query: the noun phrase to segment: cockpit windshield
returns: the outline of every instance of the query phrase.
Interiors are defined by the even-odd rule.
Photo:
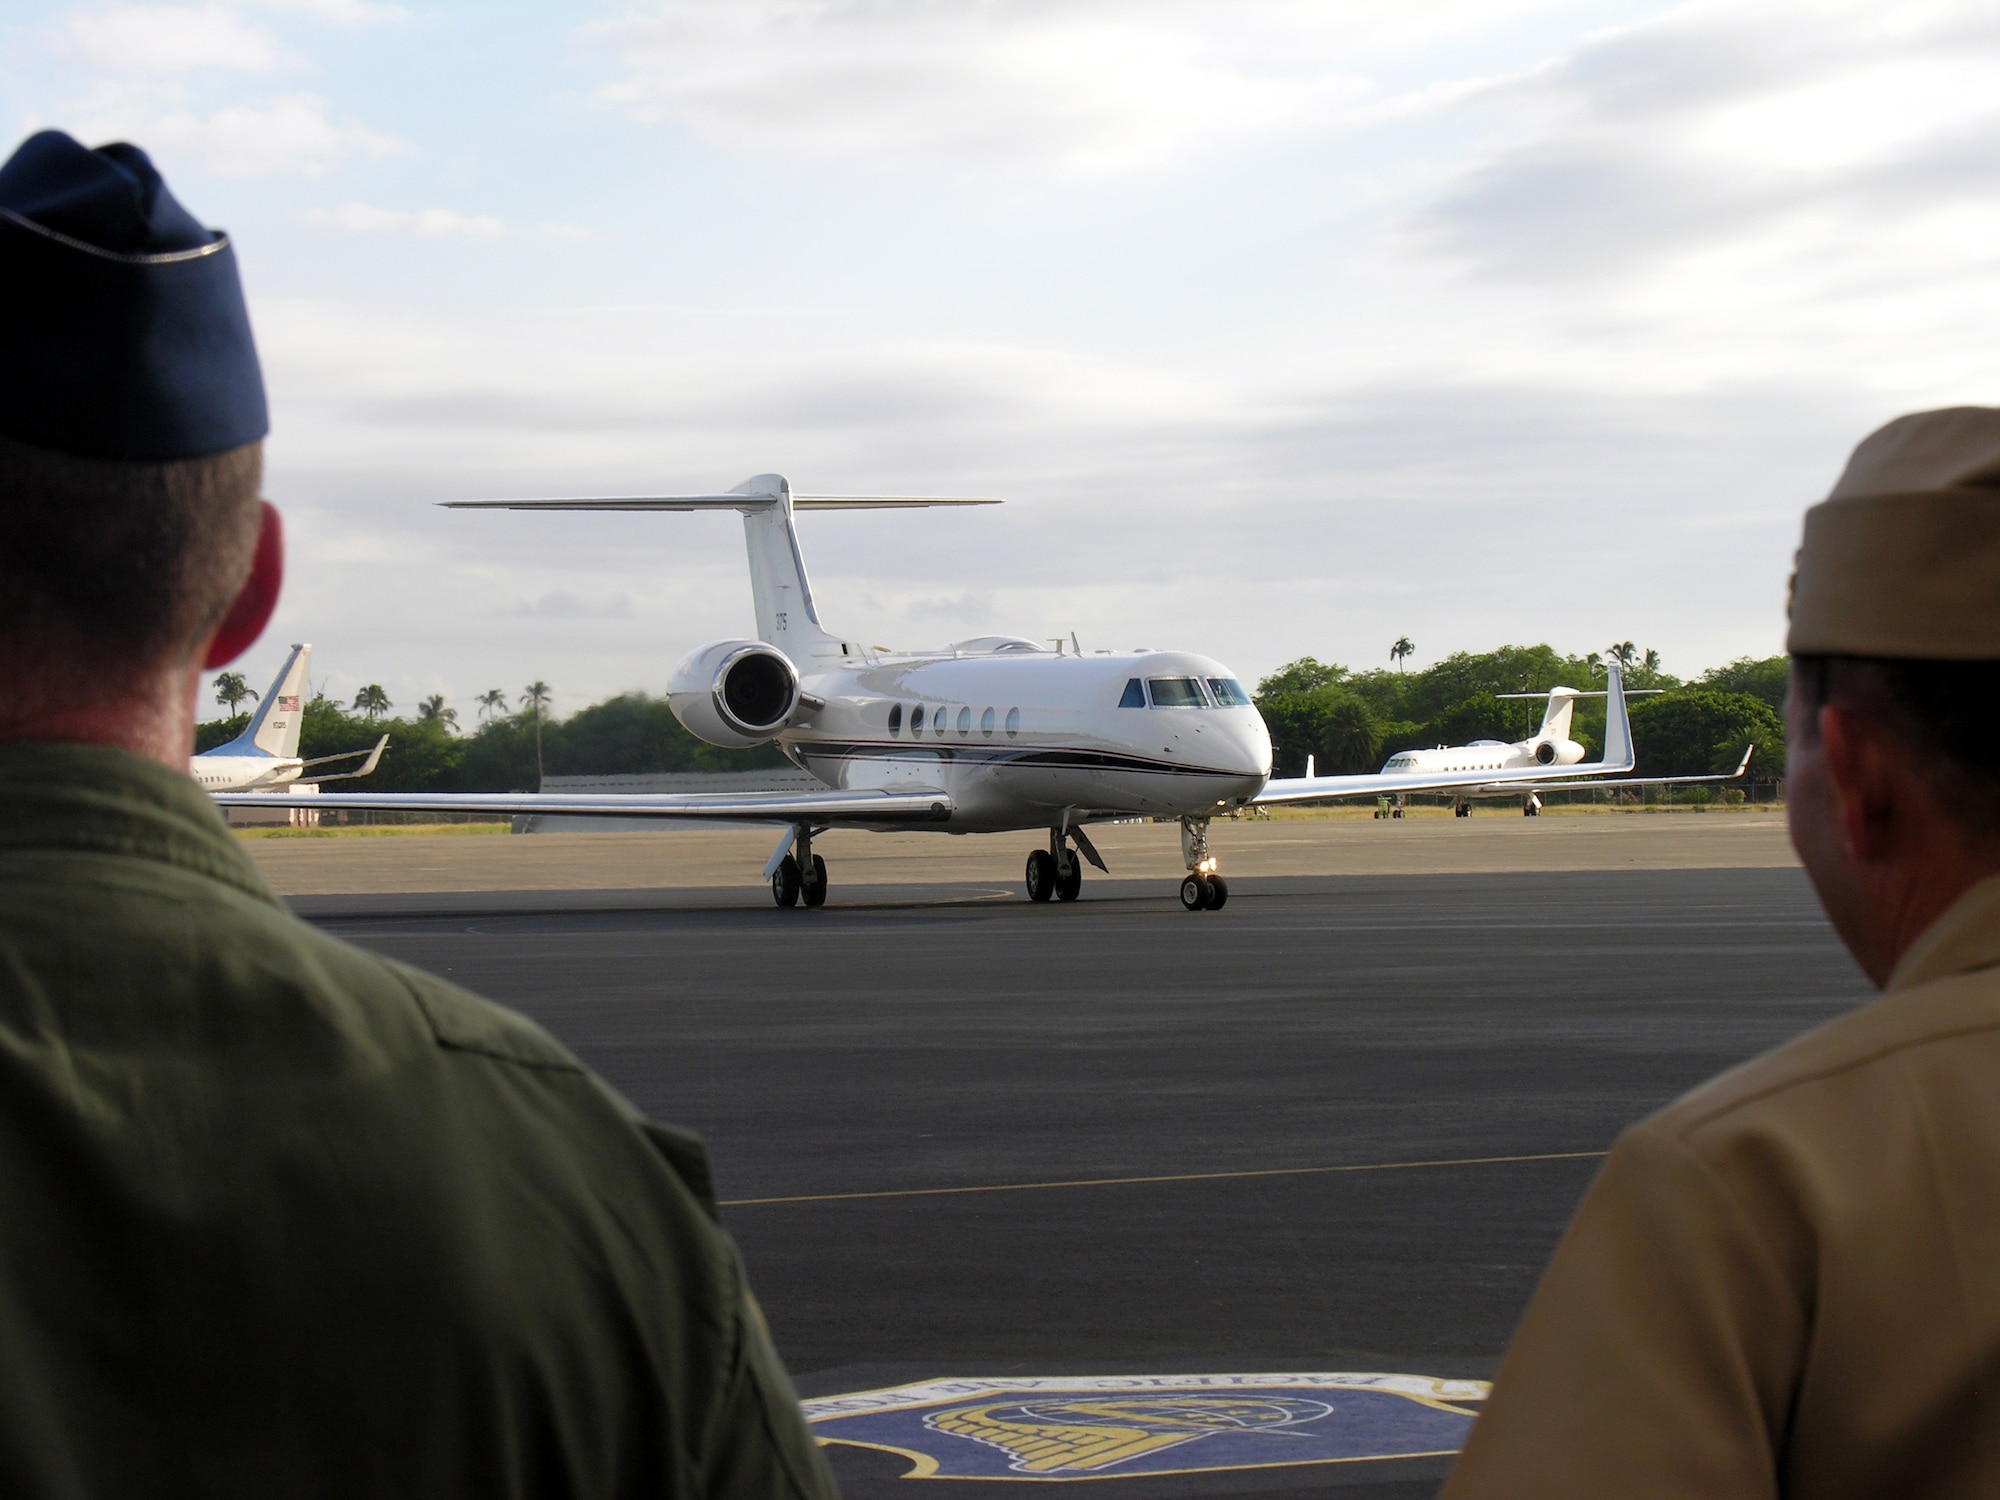
[[[1182,707],[1201,708],[1207,706],[1198,679],[1191,677],[1164,677],[1147,679],[1153,708],[1175,708]]]
[[[1239,682],[1229,678],[1207,678],[1207,685],[1218,707],[1233,707],[1250,706],[1251,700]]]

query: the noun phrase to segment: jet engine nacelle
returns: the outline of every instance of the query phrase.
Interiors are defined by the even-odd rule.
[[[1534,746],[1533,755],[1537,764],[1542,766],[1574,764],[1582,760],[1584,749],[1580,744],[1572,740],[1565,739],[1560,741],[1544,740]]]
[[[678,666],[669,682],[668,695],[672,713],[687,730],[708,743],[727,748],[746,748],[769,742],[791,721],[800,703],[799,676],[789,658],[766,642],[728,639],[699,648]]]

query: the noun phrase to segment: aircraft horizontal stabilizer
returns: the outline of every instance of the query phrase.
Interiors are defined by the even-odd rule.
[[[445,508],[565,511],[633,512],[688,512],[706,510],[757,511],[777,505],[781,497],[775,494],[677,495],[673,496],[513,500],[482,500],[439,502]],[[793,495],[793,510],[868,510],[1004,504],[996,498],[954,497],[824,496]]]
[[[979,497],[896,497],[793,495],[794,509],[801,510],[887,509],[993,505],[1005,503],[1002,499]]]
[[[1607,690],[1581,691],[1563,688],[1559,688],[1545,692],[1526,692],[1493,694],[1495,700],[1526,700],[1539,701],[1557,695],[1579,699],[1608,697]],[[1623,689],[1624,697],[1658,695],[1668,691],[1663,689]]]

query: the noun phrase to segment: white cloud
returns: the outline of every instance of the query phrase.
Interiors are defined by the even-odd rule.
[[[1485,121],[1488,143],[1467,157],[1379,255],[1384,280],[1432,283],[1435,310],[1511,327],[1509,339],[1466,337],[1458,373],[1688,392],[1738,383],[1815,383],[1832,374],[1908,405],[2000,397],[2000,352],[1976,332],[2000,316],[2000,89],[2000,22],[1953,7],[1700,3],[1586,41],[1565,56],[1465,102],[1465,117]]]
[[[545,593],[538,598],[517,600],[505,611],[510,614],[548,620],[628,620],[635,616],[633,601],[628,595],[620,594],[607,597],[582,597],[562,592]]]
[[[402,5],[375,3],[370,0],[239,0],[239,3],[254,4],[270,10],[308,15],[316,19],[337,24],[401,23],[410,19],[410,12]]]
[[[870,639],[909,646],[996,629],[1043,636],[1075,628],[1089,645],[1189,643],[1252,675],[1302,651],[1373,660],[1402,629],[1439,654],[1530,634],[1576,650],[1631,636],[1663,649],[1679,670],[1776,647],[1797,505],[1830,479],[1844,445],[1876,413],[1848,387],[1673,393],[1607,387],[1585,395],[1553,379],[1384,378],[1378,365],[1336,384],[1295,368],[1251,384],[1055,348],[887,337],[856,320],[815,329],[762,314],[620,309],[449,319],[344,305],[263,301],[254,309],[274,400],[271,492],[299,513],[298,629],[335,617],[349,654],[399,661],[420,640],[426,668],[469,681],[541,671],[580,699],[658,681],[681,652],[748,623],[740,534],[727,518],[497,515],[435,511],[430,499],[707,489],[776,469],[804,489],[1005,495],[1009,507],[989,512],[808,518],[806,539],[825,616]],[[579,601],[621,601],[614,615],[591,614]]]
[[[1165,164],[1236,140],[1328,123],[1371,91],[1356,62],[1371,49],[1396,49],[1442,29],[1482,26],[1546,0],[1385,7],[1351,0],[1239,0],[1223,7],[1191,0],[1001,0],[975,5],[946,0],[679,0],[648,11],[587,26],[583,35],[618,58],[626,76],[600,90],[600,99],[644,121],[676,120],[725,147],[886,162],[941,161],[1090,175]]]
[[[124,6],[73,13],[57,30],[52,44],[59,53],[71,56],[92,67],[118,73],[167,74],[206,69],[264,72],[279,67],[284,55],[275,40],[223,5]]]
[[[609,236],[586,227],[562,222],[542,221],[536,224],[536,233],[544,239],[574,243],[602,243],[608,240]]]
[[[204,117],[182,108],[147,117],[127,108],[101,113],[88,133],[99,138],[121,135],[142,141],[159,155],[190,157],[215,177],[254,178],[282,175],[316,178],[350,155],[381,157],[404,149],[400,140],[373,131],[352,120],[337,121],[329,116],[325,102],[315,95],[301,94],[277,97],[261,104],[226,107]]]
[[[1972,28],[1960,12],[1917,6],[1867,10],[1823,3],[1758,6],[1701,3],[1587,43],[1559,62],[1483,95],[1477,106],[1494,108],[1504,143],[1471,162],[1425,220],[1439,247],[1486,271],[1530,278],[1621,275],[1646,262],[1778,234],[1804,217],[1820,217],[1859,237],[1897,228],[1911,207],[1990,199],[2000,138],[2000,23]]]
[[[346,202],[333,209],[312,209],[304,217],[311,226],[366,233],[408,233],[426,237],[465,236],[477,238],[497,237],[504,233],[504,224],[496,217],[485,215],[466,215],[450,209],[432,209],[413,211],[394,211],[356,202]]]
[[[294,515],[298,550],[283,638],[339,640],[342,660],[408,702],[444,673],[461,684],[549,677],[575,702],[659,680],[682,650],[748,624],[740,534],[729,517],[512,516],[432,511],[429,499],[706,488],[776,469],[806,488],[1006,494],[1004,511],[807,518],[802,525],[827,617],[872,639],[915,645],[988,630],[1212,650],[1247,676],[1301,653],[1373,661],[1404,631],[1430,655],[1528,638],[1578,650],[1629,637],[1663,649],[1676,672],[1777,648],[1796,520],[1869,426],[1917,405],[2000,398],[2000,146],[1989,96],[1995,44],[1961,10],[1829,4],[1683,5],[1650,24],[1586,36],[1573,14],[1535,19],[1499,49],[1479,46],[1473,10],[1382,5],[741,0],[651,7],[589,31],[619,62],[616,108],[745,151],[1046,174],[1197,168],[1117,195],[1115,235],[1093,193],[979,194],[977,210],[870,183],[871,226],[765,262],[748,237],[837,197],[765,174],[749,229],[731,220],[743,179],[692,150],[676,220],[716,226],[699,256],[590,256],[589,275],[541,280],[553,202],[632,248],[660,230],[616,196],[480,196],[502,219],[374,206],[462,198],[343,180],[308,221],[348,232],[437,237],[385,273],[379,307],[261,302],[254,311],[275,404],[271,489]],[[482,232],[527,269],[477,314],[431,316],[441,262]],[[648,168],[661,140],[611,119],[619,183]],[[553,287],[607,306],[532,309]],[[1018,276],[989,274],[1007,246],[1030,246]]]

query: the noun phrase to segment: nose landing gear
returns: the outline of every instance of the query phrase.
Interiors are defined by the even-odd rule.
[[[1207,840],[1208,818],[1182,817],[1181,822],[1182,848],[1189,872],[1180,885],[1180,900],[1188,911],[1220,910],[1229,898],[1229,887],[1218,871],[1219,861],[1210,853]]]

